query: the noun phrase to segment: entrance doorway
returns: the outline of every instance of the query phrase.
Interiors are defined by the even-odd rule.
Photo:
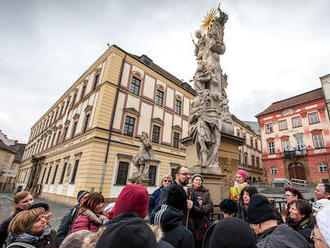
[[[306,180],[306,175],[304,165],[301,163],[292,163],[288,165],[289,178],[292,179],[297,179]]]

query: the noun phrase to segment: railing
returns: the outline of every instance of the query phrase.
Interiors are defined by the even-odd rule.
[[[284,199],[283,197],[283,200],[277,201],[279,200],[270,200],[272,206],[277,209],[280,213],[284,210],[287,204],[287,203]],[[307,200],[306,200],[312,208],[312,206],[313,202],[314,204],[314,199],[312,198]]]
[[[293,184],[301,186],[306,186],[307,184],[307,180],[297,179],[292,178],[291,180],[292,184]]]
[[[285,184],[291,187],[293,183],[293,182],[285,178],[284,181]]]

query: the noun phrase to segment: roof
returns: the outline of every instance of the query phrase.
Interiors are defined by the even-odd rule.
[[[237,123],[239,124],[248,130],[258,135],[260,135],[260,131],[259,133],[257,133],[252,129],[250,125],[249,125],[243,121],[242,121],[239,119],[233,114],[231,114],[232,120]]]
[[[12,147],[8,146],[1,140],[0,141],[0,149],[4,150],[8,150],[7,151],[12,153],[16,153],[16,152]]]
[[[250,121],[243,121],[244,123],[250,126],[254,133],[256,133],[256,134],[260,135],[260,128],[258,122]]]
[[[24,151],[26,144],[20,143],[16,143],[16,144],[11,146],[12,149],[16,151],[14,162],[19,162],[17,163],[21,162],[24,152]]]
[[[279,110],[284,109],[298,105],[309,101],[319,99],[324,97],[322,90],[322,88],[320,88],[298,95],[282,100],[275,102],[273,102],[270,106],[260,113],[255,116],[258,117],[262,115],[274,112]]]

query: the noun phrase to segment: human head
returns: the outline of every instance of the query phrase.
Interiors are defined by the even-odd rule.
[[[86,190],[80,190],[77,195],[77,201],[79,204],[80,205],[87,199],[90,193]]]
[[[192,177],[191,182],[192,180],[192,187],[196,189],[200,188],[202,186],[204,179],[202,176],[203,175],[198,174],[194,174]]]
[[[187,167],[183,166],[178,166],[175,171],[176,183],[182,186],[186,186],[189,182],[190,176],[189,169]]]
[[[307,202],[307,201],[300,199],[296,199],[291,202],[289,210],[290,216],[291,219],[296,220],[300,219],[304,217],[309,217],[312,213],[312,209],[308,203]]]
[[[258,194],[258,192],[257,188],[256,188],[252,186],[248,186],[244,188],[243,188],[240,194],[239,200],[241,205],[243,205],[247,206],[250,202],[251,197],[256,194]]]
[[[314,192],[315,196],[315,197],[317,200],[324,199],[328,199],[330,194],[330,186],[327,184],[323,184],[321,183],[317,185]]]
[[[131,184],[133,185],[128,185],[124,187],[122,191],[120,193],[115,203],[115,205],[113,209],[113,217],[115,217],[120,214],[126,212],[133,212],[137,213],[140,217],[145,218],[147,214],[148,204],[149,194],[147,190],[142,186],[138,184]]]
[[[32,196],[30,192],[26,191],[23,191],[16,193],[13,200],[14,204],[14,208],[15,210],[18,208],[22,210],[27,210],[34,202],[33,196]]]
[[[37,208],[29,210],[22,211],[17,214],[10,223],[7,231],[16,234],[24,233],[35,234],[39,234],[43,232],[47,227],[47,223],[44,217],[45,209],[40,207],[41,208]]]
[[[232,218],[225,218],[219,221],[216,225],[211,237],[209,247],[212,248],[224,247],[229,248],[256,248],[256,239],[254,234],[250,226],[241,219],[234,217]]]
[[[60,248],[79,248],[84,247],[85,241],[86,243],[85,238],[87,237],[91,234],[93,234],[93,232],[89,230],[82,230],[75,232],[65,237],[65,238],[61,244]]]
[[[105,201],[103,195],[100,193],[94,192],[96,193],[91,193],[87,198],[81,205],[79,209],[79,214],[85,211],[86,210],[90,210],[96,214],[101,214],[103,211],[104,203]]]
[[[29,210],[39,208],[43,208],[45,211],[44,216],[46,220],[47,224],[49,224],[51,220],[52,214],[50,211],[50,208],[48,204],[46,203],[36,203],[32,205],[27,209]]]
[[[294,200],[297,199],[304,199],[304,198],[300,191],[294,188],[288,187],[286,187],[285,190],[285,197],[288,205],[289,204]]]
[[[185,191],[182,186],[181,186],[177,184],[173,184],[170,186],[169,187],[167,199],[167,205],[171,206],[179,210],[182,210],[186,208],[187,200],[187,196]]]
[[[220,210],[224,213],[224,217],[233,217],[238,212],[238,208],[237,203],[233,200],[229,199],[225,199],[220,202]]]
[[[319,229],[320,233],[327,244],[329,248],[330,246],[330,205],[327,205],[327,206],[320,210],[316,216],[316,220],[318,229]],[[316,242],[314,247],[319,247],[317,246],[316,246]],[[312,239],[315,241],[316,237],[315,239]],[[322,247],[321,245],[320,247]]]
[[[172,184],[173,183],[173,179],[172,176],[168,175],[165,175],[162,179],[162,183],[161,187],[166,187]]]
[[[236,173],[236,182],[240,184],[244,183],[248,176],[247,172],[243,170],[238,170]]]

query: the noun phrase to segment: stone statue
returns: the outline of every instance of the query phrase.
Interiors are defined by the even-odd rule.
[[[140,139],[142,143],[141,143],[138,154],[134,157],[133,156],[132,162],[134,166],[138,169],[138,173],[133,176],[133,177],[138,178],[142,180],[146,180],[149,179],[149,170],[148,161],[153,159],[153,151],[151,143],[148,137],[148,133],[143,131]]]
[[[193,79],[195,88],[197,95],[192,103],[191,114],[189,118],[189,135],[195,143],[198,157],[198,166],[205,167],[218,167],[218,151],[220,146],[221,136],[221,132],[233,134],[234,129],[232,125],[231,115],[229,109],[227,95],[225,90],[227,86],[227,75],[222,73],[220,62],[220,55],[224,54],[226,48],[223,40],[224,34],[224,26],[228,19],[228,15],[219,8],[210,10],[204,20],[200,30],[196,31],[195,35],[197,42],[193,41],[195,48],[194,52],[197,62],[197,68]]]

